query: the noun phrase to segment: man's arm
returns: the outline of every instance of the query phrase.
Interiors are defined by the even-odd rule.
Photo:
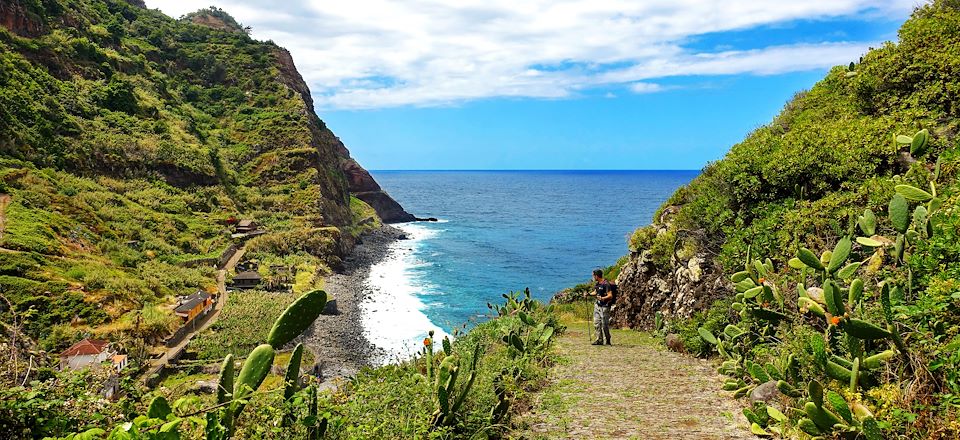
[[[606,288],[603,296],[598,296],[598,299],[602,301],[607,301],[612,300],[616,291],[616,286],[614,285],[608,284],[607,288]]]

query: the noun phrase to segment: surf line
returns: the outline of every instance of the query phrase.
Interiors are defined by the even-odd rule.
[[[371,267],[364,288],[368,291],[360,305],[362,325],[366,339],[383,353],[375,357],[372,362],[382,365],[408,360],[421,350],[429,331],[433,330],[435,341],[442,340],[448,333],[431,321],[424,312],[426,306],[417,294],[429,287],[413,272],[416,268],[432,264],[419,259],[418,251],[424,240],[432,239],[440,232],[420,224],[408,223],[394,226],[405,232],[409,239],[395,241],[388,246],[386,258]]]

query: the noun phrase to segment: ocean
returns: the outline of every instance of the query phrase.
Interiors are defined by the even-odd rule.
[[[637,227],[651,223],[654,212],[676,189],[692,180],[699,171],[376,171],[371,173],[383,188],[408,211],[419,217],[436,217],[440,221],[397,224],[411,238],[393,243],[384,261],[371,267],[367,288],[371,290],[368,300],[361,304],[366,337],[393,355],[389,361],[405,358],[418,349],[428,330],[436,330],[441,337],[464,325],[471,326],[488,313],[487,303],[501,303],[503,293],[529,288],[535,298],[546,301],[559,290],[588,280],[593,269],[610,265],[627,252],[627,239]]]

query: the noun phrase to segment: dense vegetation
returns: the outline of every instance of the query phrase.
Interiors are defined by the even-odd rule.
[[[264,339],[244,359],[238,372],[233,354],[226,354],[216,378],[211,377],[218,385],[216,394],[195,394],[185,381],[195,383],[198,376],[168,378],[164,386],[144,396],[129,396],[116,406],[82,392],[90,373],[62,373],[27,390],[18,387],[0,392],[0,418],[13,436],[126,439],[203,438],[332,438],[341,439],[398,438],[495,438],[508,430],[513,407],[522,407],[529,393],[546,375],[554,335],[562,329],[551,309],[529,298],[529,292],[508,294],[504,305],[492,307],[496,315],[455,340],[436,341],[432,336],[424,340],[424,349],[409,361],[380,368],[366,368],[333,393],[318,392],[316,377],[300,374],[306,353],[299,343],[289,352],[291,339],[300,334],[318,315],[327,296],[317,289],[301,296],[282,312]],[[77,404],[97,410],[93,418]],[[71,399],[75,394],[82,397],[74,403]]]
[[[86,427],[109,426],[135,417],[144,401],[137,376],[149,358],[164,350],[161,341],[182,324],[171,312],[177,296],[218,289],[215,270],[192,262],[217,260],[237,240],[231,239],[232,220],[254,218],[267,233],[245,241],[245,258],[257,264],[266,287],[285,285],[291,292],[236,294],[216,326],[194,341],[192,348],[203,358],[218,362],[228,353],[245,358],[268,333],[262,314],[277,315],[303,293],[318,288],[359,234],[382,224],[372,207],[349,195],[342,147],[314,113],[308,91],[287,52],[273,43],[251,40],[244,27],[222,10],[209,7],[176,20],[127,0],[11,0],[0,7],[4,26],[0,29],[0,351],[0,432],[17,437],[59,436]],[[115,379],[106,371],[56,372],[56,354],[84,336],[108,340],[131,361],[118,380],[124,396],[115,404],[100,397]]]
[[[327,138],[333,138],[312,111],[310,98],[286,51],[271,42],[254,41],[234,19],[218,8],[207,8],[177,20],[124,0],[14,0],[3,9],[11,29],[0,27],[0,289],[11,307],[0,307],[4,321],[20,320],[31,349],[55,353],[85,335],[121,341],[125,349],[155,344],[178,324],[169,310],[175,296],[216,288],[213,270],[187,267],[186,261],[216,258],[231,244],[227,218],[254,218],[270,232],[249,242],[248,258],[257,260],[268,283],[271,279],[270,266],[293,268],[298,293],[317,285],[356,235],[380,222],[368,205],[348,195],[338,150]]]
[[[672,270],[675,250],[681,260],[696,253],[710,255],[730,274],[737,287],[710,308],[687,320],[671,320],[665,330],[679,333],[688,351],[705,354],[718,347],[727,361],[723,371],[732,376],[728,386],[739,397],[768,380],[784,380],[794,409],[778,414],[761,407],[747,410],[757,432],[772,429],[802,437],[809,435],[851,438],[957,438],[960,379],[956,374],[960,352],[960,242],[956,241],[960,223],[960,139],[956,137],[960,95],[960,2],[940,0],[918,8],[899,32],[899,41],[871,50],[857,62],[835,68],[810,90],[798,94],[770,124],[760,127],[719,161],[708,165],[696,180],[676,192],[654,218],[665,218],[669,224],[638,229],[629,242],[633,251],[644,252],[664,271]],[[863,322],[875,327],[876,333],[864,334]],[[876,227],[861,226],[871,216]]]
[[[243,358],[264,339],[270,329],[271,322],[264,318],[278,315],[297,298],[296,294],[289,292],[268,292],[257,290],[231,292],[229,300],[215,323],[195,340],[191,342],[191,350],[196,351],[199,359],[215,361],[231,354]]]

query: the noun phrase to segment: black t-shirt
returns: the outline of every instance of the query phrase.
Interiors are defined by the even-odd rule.
[[[597,304],[604,307],[613,305],[616,299],[617,289],[616,285],[605,280],[604,280],[596,284]],[[610,299],[606,301],[600,300],[600,297],[606,296],[608,292],[613,295]]]

